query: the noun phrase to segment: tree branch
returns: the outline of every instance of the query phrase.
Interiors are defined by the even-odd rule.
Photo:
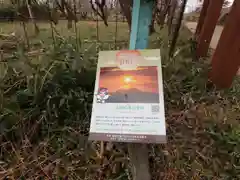
[[[105,25],[108,26],[107,19],[107,17],[104,11],[104,7],[106,4],[106,0],[102,0],[100,4],[99,0],[95,0],[95,4],[96,4],[98,8],[96,9],[93,3],[93,0],[90,0],[90,3],[92,8],[95,13],[101,17],[104,22]],[[98,10],[99,8],[100,12]]]

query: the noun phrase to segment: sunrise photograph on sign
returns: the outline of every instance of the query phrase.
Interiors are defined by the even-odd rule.
[[[99,84],[98,89],[98,99],[104,99],[104,101],[100,101],[98,102],[111,103],[159,103],[159,98],[158,75],[158,70],[157,66],[140,66],[133,70],[123,70],[117,67],[104,67],[100,68]]]

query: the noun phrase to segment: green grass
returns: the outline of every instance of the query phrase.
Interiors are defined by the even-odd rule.
[[[129,29],[127,23],[119,22],[117,24],[114,22],[109,22],[109,26],[107,28],[100,20],[98,23],[93,21],[81,21],[76,24],[76,29],[74,26],[70,29],[67,28],[67,21],[61,20],[58,25],[54,26],[54,37],[52,33],[51,25],[47,22],[37,22],[40,32],[36,37],[33,27],[31,23],[26,23],[27,38],[30,43],[31,50],[41,49],[39,48],[49,49],[54,43],[58,43],[57,40],[62,39],[69,42],[76,47],[78,52],[82,54],[86,58],[96,58],[97,54],[99,50],[128,49],[129,41]],[[10,34],[14,32],[18,38],[26,44],[26,36],[24,32],[23,27],[18,21],[14,23],[0,23],[0,34]],[[161,45],[161,41],[164,39],[162,38],[167,36],[167,30],[165,29],[160,32],[159,28],[156,26],[157,33],[151,35],[148,48],[159,48]],[[16,44],[15,39],[12,44]],[[164,35],[159,36],[160,33]],[[9,53],[12,54],[12,52]]]
[[[108,27],[103,24],[103,22],[99,21],[97,26],[97,21],[81,21],[76,23],[76,33],[74,26],[70,29],[67,28],[67,21],[63,20],[60,20],[59,23],[55,27],[57,31],[61,36],[66,37],[75,36],[77,32],[77,34],[79,39],[83,41],[97,40],[97,31],[98,33],[98,40],[101,41],[115,41],[115,39],[118,41],[128,41],[129,39],[129,29],[127,23],[122,22],[118,22],[116,26],[116,22],[109,22],[109,26]],[[40,29],[41,32],[38,37],[34,37],[34,32],[31,23],[26,23],[27,31],[28,35],[31,39],[35,39],[52,40],[51,26],[50,23],[44,22],[40,22],[38,23],[37,23]],[[13,23],[0,23],[0,33],[8,34],[14,32],[18,35],[20,36],[24,36],[24,33],[23,28],[21,24],[17,22]],[[152,41],[153,40],[158,36],[156,34],[151,37]]]
[[[44,49],[44,53],[33,56],[24,56],[27,50],[20,48],[7,53],[14,54],[13,58],[5,59],[1,62],[0,81],[0,179],[8,177],[8,179],[32,179],[36,178],[49,179],[67,178],[71,179],[96,179],[100,176],[107,180],[127,180],[129,176],[129,162],[125,150],[127,145],[115,144],[116,148],[105,149],[102,157],[100,142],[87,143],[94,83],[95,79],[97,56],[98,50],[106,50],[115,49],[115,24],[111,22],[107,28],[100,22],[99,27],[99,39],[107,43],[82,43],[86,41],[96,41],[96,27],[94,23],[81,22],[77,24],[78,33],[81,37],[76,39],[74,29],[68,30],[66,26],[66,21],[61,21],[56,27],[61,37],[57,37],[54,46],[49,23],[39,23],[40,33],[36,38],[28,30],[30,42],[45,42],[33,48],[31,45],[30,52],[34,49]],[[207,87],[207,78],[210,65],[208,61],[192,61],[191,46],[188,40],[191,36],[190,32],[182,27],[176,50],[178,51],[172,59],[167,58],[168,42],[167,29],[165,28],[150,36],[149,48],[161,48],[164,83],[164,92],[168,141],[167,145],[153,145],[149,148],[151,172],[154,179],[182,180],[187,179],[216,179],[220,180],[240,178],[240,135],[239,131],[240,107],[240,81],[237,77],[229,90],[218,90],[214,87]],[[0,24],[2,34],[16,31],[17,36],[23,36],[22,27],[17,23]],[[128,41],[129,36],[127,23],[118,23],[118,41]],[[122,44],[118,43],[116,47],[120,49],[128,48],[128,42]],[[82,48],[78,49],[76,44],[80,45],[80,39]]]

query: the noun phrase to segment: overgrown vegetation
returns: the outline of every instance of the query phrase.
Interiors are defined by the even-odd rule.
[[[43,3],[44,11],[39,11],[40,4],[35,1],[14,1],[15,5],[19,2],[23,2],[22,11],[19,5],[15,8],[1,9],[0,16],[8,17],[7,21],[16,20],[16,13],[25,14],[25,19],[21,17],[20,22],[6,23],[1,23],[0,32],[0,132],[0,179],[77,179],[122,180],[131,179],[130,166],[126,144],[95,142],[87,142],[90,121],[94,82],[96,73],[97,56],[98,50],[128,49],[128,27],[131,23],[131,11],[132,1],[119,0],[119,3],[128,23],[113,23],[106,21],[109,15],[104,7],[105,1],[96,1],[92,8],[105,22],[77,22],[76,2],[63,1],[52,12],[47,1]],[[150,37],[150,48],[161,48],[161,54],[163,63],[164,87],[168,140],[167,145],[149,145],[149,159],[151,167],[152,179],[180,180],[185,179],[240,179],[240,128],[239,124],[240,114],[239,100],[240,96],[240,81],[237,77],[231,89],[224,91],[217,90],[213,85],[207,82],[209,63],[205,61],[192,61],[192,53],[194,49],[189,31],[182,27],[178,39],[178,30],[173,32],[172,22],[174,15],[179,8],[176,0],[155,1],[162,4],[153,14],[152,26],[157,21],[161,31],[157,30],[157,26],[150,27],[151,32],[157,31]],[[57,23],[58,17],[53,15],[59,9],[67,21],[61,20]],[[177,46],[172,44],[171,58],[169,58],[169,40],[177,41]],[[168,13],[168,28],[163,28],[164,20]],[[35,22],[40,18],[46,19],[50,22]],[[73,21],[74,28],[66,30],[66,23],[71,28]],[[182,2],[182,13],[186,5]],[[26,17],[32,21],[26,22]],[[30,15],[33,11],[34,17]]]
[[[92,42],[96,37],[96,27],[86,23],[80,32],[87,35],[90,44],[78,44],[79,40],[70,32],[64,36],[56,36],[54,42],[49,40],[51,36],[51,29],[47,28],[37,36],[31,37],[30,42],[37,43],[41,52],[29,54],[29,49],[24,48],[21,44],[14,49],[5,53],[0,63],[0,151],[0,179],[62,179],[106,179],[119,180],[131,179],[128,156],[125,144],[109,143],[91,142],[87,141],[90,120],[93,88],[95,77],[98,50],[122,49],[127,48],[127,42],[110,45],[114,33],[115,26],[110,24],[107,30],[101,22],[100,27],[100,35],[105,41],[110,40],[108,43]],[[204,61],[195,62],[191,60],[191,45],[188,40],[190,34],[185,28],[181,29],[176,51],[172,59],[167,58],[168,52],[168,33],[165,28],[150,38],[158,41],[151,41],[149,48],[161,48],[163,68],[168,140],[167,145],[150,145],[149,157],[153,179],[164,179],[168,180],[183,179],[240,179],[240,146],[239,142],[240,136],[239,120],[240,116],[239,100],[240,96],[240,82],[238,77],[230,90],[222,91],[216,89],[207,83],[207,76],[209,68],[208,62]],[[119,39],[127,39],[127,24],[120,24]]]

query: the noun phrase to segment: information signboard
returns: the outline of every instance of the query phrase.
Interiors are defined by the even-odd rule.
[[[135,50],[113,51],[101,51],[99,55],[96,78],[93,103],[89,140],[113,141],[120,142],[153,143],[166,143],[166,133],[164,107],[163,86],[160,50],[158,49],[149,50]]]

